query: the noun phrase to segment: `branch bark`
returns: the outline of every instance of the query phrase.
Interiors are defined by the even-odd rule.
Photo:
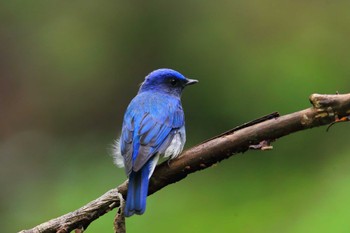
[[[307,109],[271,119],[265,119],[262,122],[258,121],[253,124],[247,124],[224,133],[183,152],[179,157],[169,162],[164,162],[157,167],[150,181],[149,190],[150,195],[168,185],[184,179],[189,174],[209,167],[235,154],[247,151],[249,149],[270,149],[269,143],[279,138],[295,132],[329,124],[340,118],[345,117],[349,120],[350,110],[350,94],[322,95],[318,94],[314,94],[309,97],[312,107]],[[91,222],[114,208],[119,207],[126,195],[127,187],[127,181],[116,188],[110,190],[100,197],[77,210],[57,218],[41,224],[31,229],[21,231],[21,233],[42,233],[57,232],[62,233],[69,232],[75,229],[85,230]]]

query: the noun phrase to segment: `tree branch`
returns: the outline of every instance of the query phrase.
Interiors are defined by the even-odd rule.
[[[271,148],[269,143],[279,138],[298,131],[329,124],[340,118],[347,117],[349,120],[350,110],[350,94],[323,95],[317,94],[312,94],[309,99],[313,106],[310,108],[306,109],[279,117],[276,114],[271,120],[269,117],[261,121],[255,121],[251,124],[245,124],[241,127],[236,128],[206,141],[185,151],[177,158],[169,162],[164,162],[157,167],[150,181],[149,190],[150,195],[168,185],[184,179],[189,174],[209,167],[235,154],[247,151],[249,149],[267,149]],[[127,180],[117,188],[110,190],[100,197],[77,210],[39,225],[29,230],[24,230],[20,233],[42,233],[57,232],[62,233],[69,232],[75,229],[86,229],[91,222],[114,208],[119,207],[122,196],[125,197],[127,192]]]

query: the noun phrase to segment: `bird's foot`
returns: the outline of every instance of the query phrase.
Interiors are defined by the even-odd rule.
[[[271,140],[264,140],[255,145],[251,145],[250,144],[249,149],[258,150],[269,150],[273,149],[273,146],[269,143],[271,143]]]

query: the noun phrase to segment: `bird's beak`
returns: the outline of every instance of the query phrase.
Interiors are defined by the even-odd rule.
[[[200,82],[198,80],[192,79],[187,79],[187,81],[185,85],[186,86],[194,84]]]

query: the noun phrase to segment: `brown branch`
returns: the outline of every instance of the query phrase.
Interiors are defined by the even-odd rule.
[[[79,229],[81,232],[85,230],[92,221],[103,215],[118,206],[119,206],[120,202],[121,194],[118,193],[118,189],[111,189],[100,197],[80,208],[79,209],[64,215],[41,224],[29,230],[24,230],[20,233],[52,233],[50,232],[65,233],[70,232],[75,229]]]
[[[326,95],[312,94],[309,99],[313,107],[293,113],[271,119],[267,118],[263,121],[258,121],[253,124],[246,124],[241,127],[226,132],[222,134],[183,152],[177,159],[158,165],[151,179],[149,189],[149,195],[172,183],[179,181],[186,177],[190,173],[207,168],[235,154],[247,151],[249,149],[263,149],[270,148],[269,143],[279,138],[298,131],[329,124],[340,118],[350,115],[350,94],[336,95]],[[34,227],[33,229],[21,231],[21,233],[62,232],[69,232],[75,229],[86,229],[91,222],[116,207],[119,207],[121,196],[125,197],[127,189],[127,180],[117,188],[110,190],[102,196],[77,210]],[[119,221],[118,216],[115,221],[116,229],[120,228],[125,231],[123,220]]]

